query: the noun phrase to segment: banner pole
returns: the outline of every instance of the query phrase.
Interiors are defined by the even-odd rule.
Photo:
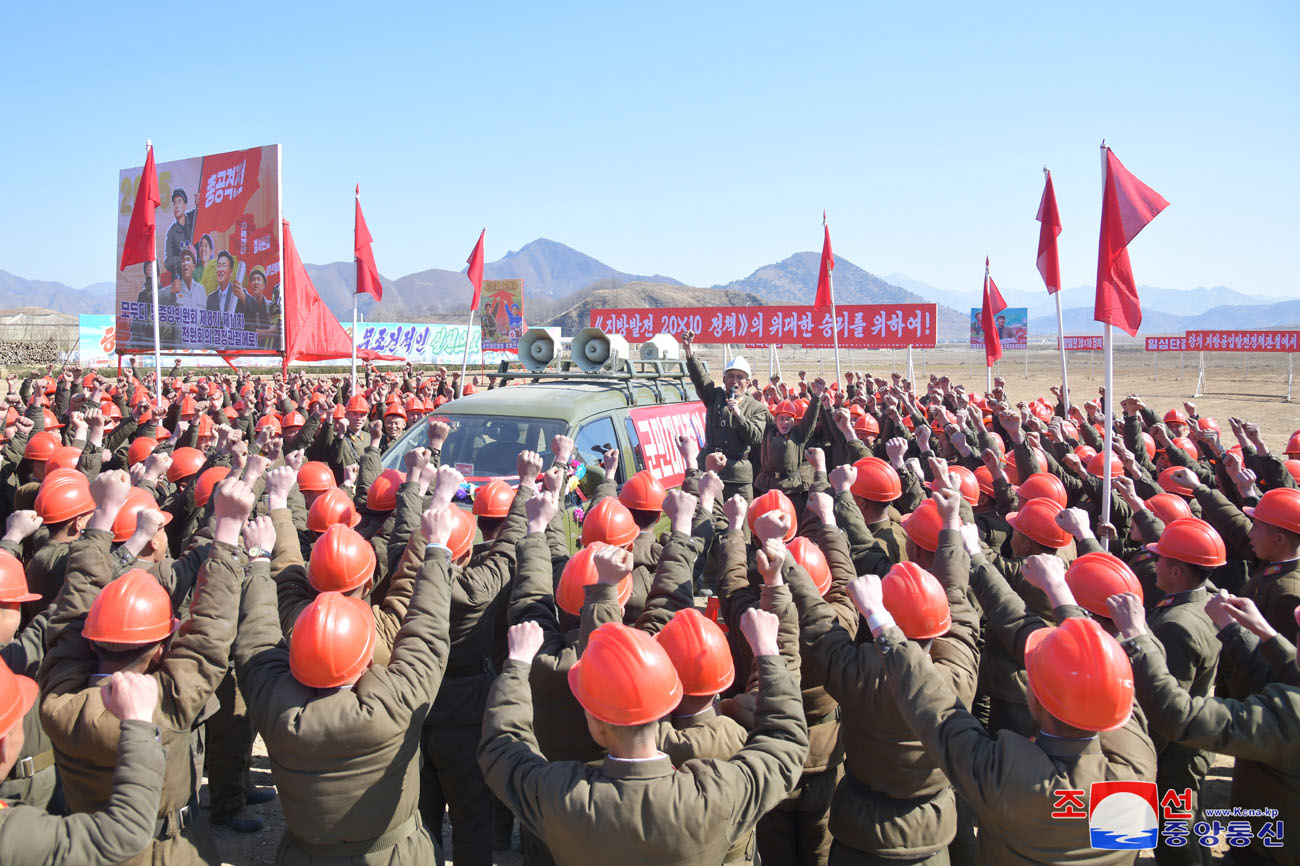
[[[1292,402],[1293,359],[1295,355],[1292,353],[1288,353],[1288,365],[1287,388],[1287,393],[1286,402]]]
[[[158,286],[159,276],[156,253],[156,235],[155,237],[155,248],[151,265],[151,271],[153,314],[154,354],[155,366],[155,409],[160,409],[162,404],[161,389],[160,327],[159,323],[158,296]]]
[[[351,389],[350,394],[355,396],[356,392],[357,375],[356,366],[357,356],[356,352],[357,340],[358,316],[358,293],[354,290],[353,297],[352,313],[351,368]]]
[[[907,347],[906,363],[907,369],[907,379],[915,383],[915,379],[913,359],[913,348],[910,343]]]
[[[1064,341],[1063,316],[1059,288],[1054,294],[1058,329],[1061,364],[1062,388],[1062,401],[1064,409],[1068,416],[1070,406],[1067,359]]]
[[[282,379],[287,387],[287,379],[288,365],[285,360],[287,356],[287,319],[286,300],[284,288],[285,280],[283,263],[284,259],[284,249],[283,236],[284,230],[283,211],[282,154],[281,149],[277,144],[276,149],[277,207],[276,224],[279,228],[281,237],[278,244],[279,268],[278,274],[280,295],[280,346]],[[355,344],[355,327],[354,329],[354,346]]]
[[[1024,376],[1026,380],[1029,378],[1029,341],[1026,335],[1026,344],[1024,358]]]
[[[471,338],[471,331],[476,310],[472,307],[470,311],[466,329],[466,337],[461,370],[460,384],[462,395],[467,379],[467,373],[468,357]],[[457,397],[461,396],[458,393]]]
[[[1197,398],[1201,396],[1205,376],[1204,357],[1204,351],[1198,352],[1198,375],[1193,397]]]
[[[1114,426],[1112,422],[1113,404],[1113,364],[1112,325],[1106,322],[1104,330],[1105,372],[1104,421],[1104,451],[1106,456],[1103,460],[1103,474],[1101,523],[1111,523],[1112,492],[1111,488],[1112,478],[1112,463]],[[1104,550],[1108,550],[1109,539],[1101,536],[1100,541]]]
[[[831,305],[836,377],[836,381],[842,381],[842,376],[840,362],[838,334],[838,319],[834,295],[833,284],[833,272],[828,270],[827,276],[831,299]]]

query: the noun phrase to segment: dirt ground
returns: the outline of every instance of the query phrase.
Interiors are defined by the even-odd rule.
[[[1231,415],[1259,422],[1268,443],[1279,451],[1292,431],[1300,427],[1300,404],[1287,402],[1287,356],[1207,353],[1203,394],[1194,400],[1200,414],[1220,419],[1228,444],[1232,442],[1226,419]],[[1197,357],[1194,353],[1153,355],[1127,346],[1116,351],[1115,395],[1137,393],[1159,413],[1192,399],[1197,383]],[[1026,353],[1008,352],[994,370],[1006,379],[1007,389],[1015,400],[1049,396],[1048,388],[1060,381],[1059,356],[1052,348],[1035,348]],[[284,826],[278,799],[268,803],[251,809],[268,824],[263,832],[246,836],[218,828],[216,833],[224,863],[240,866],[271,864]],[[916,381],[924,381],[930,373],[945,374],[975,390],[984,390],[983,351],[941,349],[913,352]],[[1074,402],[1095,398],[1104,376],[1102,353],[1076,352],[1069,355],[1071,393]],[[791,350],[780,353],[780,370],[788,381],[796,380],[798,369],[806,370],[810,377],[835,375],[834,357],[830,352]],[[841,353],[842,368],[883,376],[892,370],[906,370],[905,350]],[[1205,805],[1212,807],[1228,807],[1232,760],[1220,758],[1212,770],[1204,788]],[[255,745],[253,775],[257,785],[271,785],[265,750],[259,737]],[[767,378],[767,352],[748,348],[746,354],[757,377]],[[515,866],[521,862],[517,833],[511,850],[495,855],[496,866]],[[717,350],[705,350],[712,369],[721,370],[721,356]],[[1138,862],[1155,862],[1145,853]]]

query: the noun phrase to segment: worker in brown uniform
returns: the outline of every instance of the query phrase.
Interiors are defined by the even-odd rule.
[[[20,630],[22,605],[37,596],[28,592],[21,562],[9,553],[0,553],[0,658],[14,674],[34,680],[44,656],[48,612],[43,612]],[[0,783],[0,798],[12,804],[21,803],[47,809],[58,787],[52,746],[40,722],[38,709],[33,704],[23,716],[21,748],[16,752],[13,766]],[[22,525],[30,526],[40,521],[31,510],[12,513],[7,523],[7,538]]]
[[[71,811],[98,811],[109,798],[120,725],[104,708],[100,687],[110,674],[120,670],[148,673],[159,681],[161,700],[156,716],[167,757],[167,773],[152,849],[131,863],[219,863],[212,835],[196,804],[199,785],[192,758],[193,725],[227,670],[242,570],[237,547],[244,522],[253,505],[252,487],[240,480],[226,480],[215,496],[212,549],[202,569],[188,619],[176,634],[171,599],[153,576],[136,569],[109,583],[113,571],[109,551],[112,525],[130,490],[127,474],[118,470],[101,474],[91,486],[97,503],[84,537],[73,544],[69,554],[68,577],[50,620],[47,655],[38,675],[42,686],[41,719],[52,741],[67,803]]]
[[[671,864],[689,866],[721,864],[728,850],[794,786],[808,744],[794,676],[786,669],[777,644],[778,621],[774,615],[753,609],[743,623],[759,665],[760,693],[754,729],[742,750],[730,761],[688,761],[677,769],[655,745],[660,720],[680,702],[681,684],[664,650],[646,633],[611,622],[593,632],[581,659],[572,667],[568,678],[586,713],[592,736],[610,752],[602,763],[549,762],[538,752],[532,732],[532,705],[527,669],[543,641],[542,629],[534,623],[515,624],[510,631],[510,660],[494,686],[479,754],[489,786],[549,848],[561,864],[608,863],[611,857],[628,864]],[[608,547],[595,555],[614,558],[623,572],[630,571],[630,554]]]
[[[751,372],[748,364],[743,357],[734,357],[724,366],[722,387],[714,383],[693,351],[694,334],[688,330],[681,337],[687,360],[687,368],[699,398],[706,408],[706,426],[701,461],[706,460],[711,453],[722,453],[727,461],[719,474],[724,483],[725,498],[738,494],[749,500],[753,498],[753,467],[749,458],[750,450],[761,442],[769,417],[766,406],[747,393]],[[702,461],[699,468],[703,470],[708,468]]]
[[[93,814],[76,813],[66,817],[50,815],[37,805],[0,799],[0,861],[9,866],[51,866],[64,863],[79,866],[112,866],[133,860],[151,845],[155,819],[164,781],[165,757],[153,720],[158,701],[158,683],[154,678],[136,673],[116,672],[99,688],[105,709],[120,721],[112,788],[103,810]],[[37,702],[36,681],[12,673],[0,664],[0,770],[0,774],[9,774],[22,747],[23,718]]]
[[[449,467],[442,469],[430,510],[423,515],[421,531],[429,547],[388,665],[372,665],[376,635],[373,613],[364,600],[327,590],[305,607],[295,624],[293,640],[286,650],[276,611],[275,592],[267,559],[255,559],[240,605],[240,626],[233,653],[237,674],[256,727],[264,739],[287,825],[276,856],[279,864],[428,864],[438,856],[418,812],[419,744],[423,723],[436,694],[449,653],[450,553],[447,543],[456,524],[449,503],[461,477]],[[269,543],[275,528],[259,519],[250,530],[253,545]]]
[[[930,756],[980,816],[979,847],[984,864],[1028,863],[1133,864],[1137,852],[1093,849],[1086,821],[1057,819],[1062,790],[1085,798],[1093,782],[1113,780],[1154,780],[1155,758],[1149,742],[1142,737],[1098,738],[1098,731],[1121,731],[1132,714],[1132,673],[1121,647],[1093,621],[1081,616],[1067,617],[1058,628],[1038,627],[1029,634],[1026,653],[1031,711],[1040,728],[1034,740],[1008,730],[994,737],[972,716],[919,644],[904,637],[884,602],[880,578],[868,574],[850,583],[850,591],[881,654],[886,682],[902,713]],[[1046,571],[1066,592],[1063,563],[1055,557],[1035,556],[1025,568]]]
[[[1276,682],[1243,700],[1190,696],[1163,665],[1160,648],[1149,633],[1141,600],[1132,592],[1110,598],[1112,617],[1120,628],[1124,648],[1133,666],[1137,698],[1146,712],[1152,729],[1175,743],[1237,757],[1231,792],[1231,806],[1245,810],[1261,809],[1276,810],[1275,842],[1267,844],[1264,832],[1252,832],[1249,847],[1232,848],[1232,861],[1242,864],[1273,863],[1300,864],[1296,847],[1284,839],[1281,830],[1287,819],[1300,813],[1300,689]],[[1219,834],[1212,832],[1205,836],[1219,842]]]

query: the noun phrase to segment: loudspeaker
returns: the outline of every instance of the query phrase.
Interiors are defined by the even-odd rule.
[[[660,333],[641,345],[640,350],[640,359],[646,361],[658,361],[677,360],[679,356],[679,345],[677,339],[670,334]]]
[[[535,327],[528,329],[519,341],[518,352],[519,363],[529,372],[542,372],[551,364],[560,360],[563,354],[563,347],[560,327],[543,328]]]
[[[613,369],[617,361],[629,358],[629,348],[627,342],[622,336],[605,334],[601,329],[593,327],[583,328],[572,340],[572,359],[585,372],[591,373],[606,369]]]

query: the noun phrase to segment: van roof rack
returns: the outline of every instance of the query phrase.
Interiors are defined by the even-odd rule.
[[[632,390],[633,383],[649,386],[660,403],[663,399],[663,383],[675,386],[683,401],[689,398],[685,382],[690,378],[683,360],[647,360],[628,358],[618,358],[613,369],[587,373],[577,368],[571,359],[561,360],[559,370],[554,372],[534,372],[510,369],[512,361],[502,360],[495,374],[487,374],[501,386],[512,380],[527,380],[535,383],[540,381],[587,383],[605,382],[621,384],[627,405],[632,406],[637,402]]]

